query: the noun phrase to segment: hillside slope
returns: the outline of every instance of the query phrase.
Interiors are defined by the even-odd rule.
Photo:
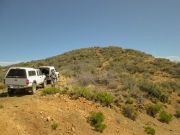
[[[62,78],[61,83],[58,87],[65,89],[69,89],[73,88],[76,92],[72,94],[77,94],[76,96],[85,98],[93,101],[93,107],[89,105],[91,101],[83,101],[85,106],[83,107],[79,100],[68,100],[67,106],[71,104],[67,110],[62,110],[67,113],[77,107],[77,111],[79,114],[79,111],[85,115],[77,116],[79,121],[82,121],[81,125],[85,130],[81,131],[79,126],[77,129],[76,134],[96,134],[96,132],[91,131],[84,119],[84,118],[90,111],[97,110],[96,106],[97,98],[101,98],[100,101],[103,102],[109,100],[109,96],[105,94],[100,97],[97,97],[96,92],[107,92],[114,97],[112,102],[110,102],[110,106],[104,107],[100,106],[102,112],[106,115],[108,127],[103,134],[119,134],[119,132],[127,135],[134,134],[143,135],[145,126],[149,125],[153,127],[159,135],[161,134],[168,135],[172,134],[177,135],[180,133],[178,126],[180,123],[179,118],[175,117],[176,112],[180,111],[180,63],[175,63],[165,59],[156,58],[150,55],[138,51],[116,47],[109,47],[103,48],[96,47],[92,48],[86,48],[72,51],[53,57],[42,60],[34,61],[12,65],[15,66],[37,67],[45,65],[53,65],[60,71]],[[61,95],[58,99],[53,96],[42,98],[38,96],[34,96],[31,98],[22,97],[28,105],[30,101],[36,99],[36,107],[34,111],[42,111],[37,107],[40,107],[42,110],[46,108],[45,104],[49,104],[53,107],[54,103],[54,108],[48,108],[43,111],[51,113],[57,117],[59,116],[55,110],[62,105],[61,102],[66,102]],[[169,124],[160,121],[160,114],[164,111],[173,115]],[[7,101],[8,105],[13,102],[20,100],[16,98],[6,99],[7,98],[1,100],[2,104]],[[44,125],[36,125],[36,118],[30,125],[33,131],[35,128]],[[74,118],[72,121],[68,121],[66,125],[78,125]],[[2,77],[8,67],[0,68],[0,75]],[[155,112],[159,107],[159,111],[152,117],[152,112],[155,105]],[[33,112],[29,112],[31,116],[27,117],[39,117]],[[51,133],[45,129],[45,130],[40,127],[41,131],[38,132]],[[66,127],[61,128],[62,133],[66,134]],[[16,109],[17,115],[21,115],[20,109]],[[23,132],[28,131],[32,135],[34,131],[30,132],[26,127]],[[56,118],[62,123],[63,115],[62,118]],[[78,107],[87,108],[83,111]],[[41,104],[44,104],[44,108],[41,108]],[[90,91],[95,92],[93,96]],[[149,114],[149,108],[151,109]],[[114,126],[108,126],[112,124]],[[5,116],[6,112],[3,115]],[[69,96],[71,96],[71,92]]]
[[[179,92],[180,86],[180,63],[175,63],[168,60],[167,59],[155,58],[153,56],[145,54],[145,53],[129,49],[124,49],[117,47],[112,47],[100,48],[97,47],[93,48],[86,48],[72,51],[53,57],[42,60],[28,62],[15,65],[13,66],[23,66],[38,67],[44,65],[53,65],[59,70],[61,74],[72,79],[72,82],[77,82],[84,86],[92,85],[99,86],[103,86],[105,90],[111,91],[115,94],[117,94],[122,90],[139,91],[145,84],[148,88],[149,85],[158,85],[159,91],[163,91],[164,94],[175,92]],[[4,74],[5,68],[3,71],[1,70]]]

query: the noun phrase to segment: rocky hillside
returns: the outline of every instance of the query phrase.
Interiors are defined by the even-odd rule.
[[[134,134],[138,134],[138,130],[142,134],[148,133],[153,135],[154,129],[157,134],[171,134],[178,135],[180,132],[178,127],[170,125],[180,125],[179,117],[180,113],[180,63],[175,63],[166,59],[156,58],[151,55],[145,54],[145,53],[129,49],[125,49],[117,47],[109,47],[103,48],[96,47],[92,48],[86,48],[72,51],[53,57],[42,60],[34,61],[12,65],[17,66],[37,67],[45,65],[53,65],[59,70],[64,81],[60,87],[64,90],[59,92],[59,88],[50,90],[50,92],[45,90],[46,94],[58,93],[67,95],[71,98],[75,99],[82,98],[100,104],[101,107],[105,106],[106,109],[110,109],[115,115],[107,119],[114,123],[112,119],[116,119],[116,124],[120,123],[120,128],[124,127],[127,132],[125,133]],[[3,67],[0,71],[2,77],[8,67]],[[107,130],[105,130],[104,134],[108,134],[110,132],[107,124]],[[122,118],[113,117],[119,115],[117,114],[125,116]],[[106,112],[103,108],[100,112]],[[118,135],[118,131],[113,133]],[[97,128],[103,128],[103,125]]]
[[[137,51],[129,49],[124,49],[117,47],[109,47],[103,48],[96,47],[92,48],[86,48],[72,51],[53,57],[42,60],[28,62],[15,65],[13,66],[23,66],[38,67],[44,65],[52,65],[56,67],[61,73],[63,75],[70,78],[84,86],[92,85],[104,87],[106,90],[111,91],[115,94],[118,94],[118,91],[126,90],[137,93],[136,91],[146,91],[144,86],[154,85],[157,89],[165,94],[171,93],[175,91],[179,91],[180,87],[180,63],[175,63],[168,60],[167,59],[155,58],[153,56]],[[0,73],[2,78],[2,76],[5,71],[6,70],[1,68]]]

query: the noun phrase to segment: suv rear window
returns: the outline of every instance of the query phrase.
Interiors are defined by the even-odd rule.
[[[8,73],[6,77],[7,78],[26,78],[26,71],[23,69],[11,69]]]

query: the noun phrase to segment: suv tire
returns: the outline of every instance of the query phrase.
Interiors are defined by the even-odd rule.
[[[14,90],[9,88],[7,90],[9,96],[12,96],[14,94]]]

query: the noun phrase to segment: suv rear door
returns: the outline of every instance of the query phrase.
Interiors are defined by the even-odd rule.
[[[5,80],[6,85],[9,85],[13,87],[16,86],[20,86],[18,85],[22,86],[26,85],[27,76],[26,71],[25,69],[10,69],[7,74]]]
[[[38,69],[36,72],[37,72],[37,82],[38,84],[42,84],[44,81],[44,77],[41,71],[41,70]]]

